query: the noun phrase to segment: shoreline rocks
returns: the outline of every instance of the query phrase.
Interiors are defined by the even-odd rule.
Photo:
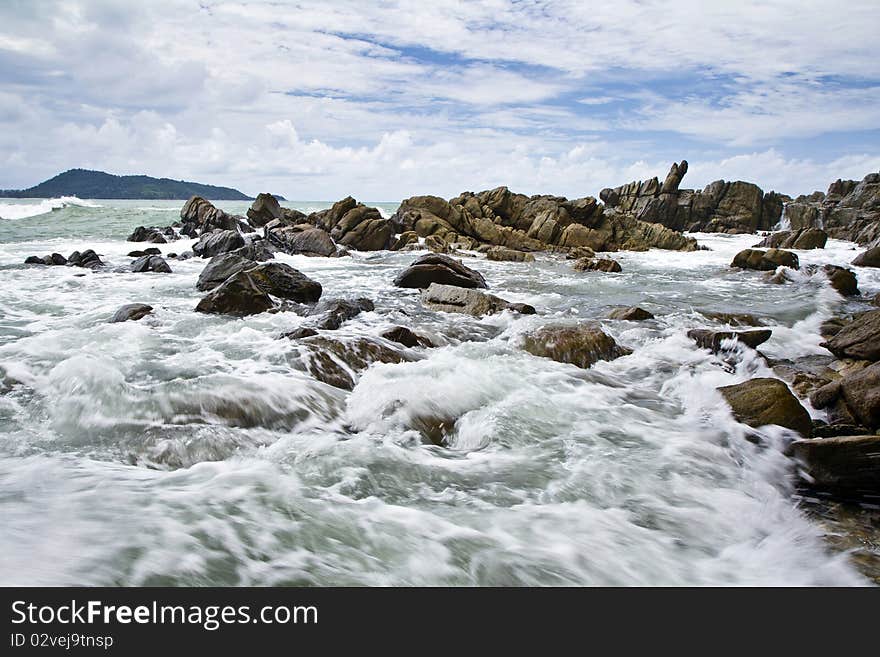
[[[785,383],[776,378],[755,378],[742,383],[717,388],[729,405],[736,420],[754,428],[769,425],[778,425],[795,431],[806,437],[812,435],[812,421],[808,412],[791,392]]]

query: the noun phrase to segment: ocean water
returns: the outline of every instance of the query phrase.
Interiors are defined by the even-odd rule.
[[[868,583],[843,552],[833,549],[795,494],[796,472],[782,452],[786,431],[768,431],[764,447],[749,442],[714,388],[774,373],[753,352],[741,351],[732,368],[697,347],[684,335],[689,328],[725,326],[701,313],[748,312],[763,318],[775,331],[762,350],[775,359],[821,354],[820,322],[856,304],[837,295],[822,276],[801,274],[789,285],[769,285],[760,274],[729,269],[734,253],[757,242],[754,236],[695,235],[711,251],[619,253],[623,274],[577,273],[559,256],[539,255],[536,263],[498,263],[465,256],[465,262],[483,273],[495,295],[536,306],[537,316],[498,315],[481,319],[422,310],[416,291],[393,288],[392,277],[419,254],[380,252],[335,259],[277,255],[324,285],[324,298],[368,296],[377,307],[342,326],[339,334],[375,336],[394,324],[409,326],[441,344],[412,362],[370,367],[351,393],[326,386],[299,369],[295,343],[276,337],[307,321],[290,312],[239,319],[196,314],[196,282],[205,260],[169,261],[173,274],[114,273],[140,245],[123,241],[134,227],[174,222],[182,202],[2,199],[0,211],[0,366],[15,383],[0,399],[0,585],[855,585]],[[586,370],[529,355],[517,347],[522,333],[547,322],[595,319],[633,354]],[[105,271],[22,265],[25,256],[94,248],[110,266]],[[414,426],[424,417],[456,420],[449,447],[423,445]],[[855,245],[832,240],[826,249],[799,253],[803,264],[846,264],[856,255]],[[149,302],[156,312],[140,322],[106,323],[119,305]],[[615,306],[637,304],[653,312],[657,319],[638,323],[602,319]],[[866,294],[880,292],[880,271],[859,269],[859,285]],[[220,203],[229,212],[244,213],[247,203]],[[307,212],[328,204],[288,202]],[[160,246],[181,253],[192,240]]]

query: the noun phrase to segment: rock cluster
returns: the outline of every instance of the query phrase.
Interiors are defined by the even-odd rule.
[[[832,238],[848,240],[863,244],[876,244],[880,237],[880,173],[870,173],[861,181],[839,179],[831,184],[826,193],[818,192],[808,195],[798,197],[785,205],[785,217],[793,230],[808,228],[821,228]]]
[[[826,232],[819,228],[803,228],[793,231],[780,231],[773,233],[756,245],[756,248],[795,249],[806,250],[824,248],[827,242],[828,236]]]
[[[100,258],[93,249],[88,249],[82,252],[74,251],[70,256],[66,257],[58,253],[54,253],[44,256],[30,256],[25,260],[25,264],[31,264],[55,266],[74,266],[92,269],[96,269],[104,266],[104,262]]]

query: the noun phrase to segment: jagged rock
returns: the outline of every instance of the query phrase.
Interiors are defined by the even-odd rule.
[[[398,343],[410,348],[419,347],[434,347],[434,344],[428,338],[418,334],[407,328],[402,326],[396,326],[383,332],[380,336],[390,341]]]
[[[139,258],[132,263],[132,272],[137,273],[149,272],[164,273],[172,273],[171,268],[161,256],[153,255],[146,255]]]
[[[871,365],[844,375],[840,380],[832,382],[814,391],[809,398],[814,408],[829,409],[829,415],[840,422],[852,419],[873,430],[880,429],[880,362]]]
[[[92,249],[88,249],[80,253],[79,251],[75,251],[68,257],[67,262],[68,265],[76,266],[85,268],[94,269],[104,266],[104,262],[100,258]]]
[[[523,349],[536,356],[549,358],[558,362],[572,364],[585,369],[590,367],[599,360],[611,360],[632,353],[629,349],[618,345],[614,339],[603,331],[598,325],[591,323],[585,323],[576,325],[554,325],[546,326],[525,335],[523,342]]]
[[[431,254],[422,257],[413,262],[411,266],[400,273],[394,280],[394,285],[398,287],[426,289],[433,283],[445,285],[452,285],[465,288],[488,288],[485,280],[480,273],[467,267],[460,262],[448,256],[437,254]]]
[[[115,323],[127,321],[136,321],[153,312],[153,307],[149,305],[140,303],[125,304],[117,310],[109,321],[111,323]]]
[[[322,293],[322,288],[321,284],[311,279],[296,269],[284,263],[278,262],[265,262],[245,270],[255,284],[264,292],[273,296],[302,303],[314,303],[318,301]]]
[[[390,248],[393,251],[402,250],[406,247],[413,244],[417,245],[419,241],[419,235],[414,231],[405,231],[399,235],[399,236],[392,244]]]
[[[839,358],[853,358],[874,361],[880,360],[880,309],[858,314],[853,321],[842,328],[832,338],[820,344]]]
[[[770,378],[755,378],[740,384],[721,387],[718,390],[730,406],[736,420],[755,428],[767,425],[777,425],[791,429],[807,437],[811,436],[812,426],[810,415],[791,392],[786,384],[778,379]]]
[[[736,254],[730,266],[746,269],[750,269],[762,271],[772,271],[781,266],[785,266],[796,270],[799,266],[799,261],[797,255],[788,251],[776,249],[770,249],[766,251],[754,249],[746,249]]]
[[[860,294],[858,287],[856,275],[852,270],[834,265],[826,264],[823,268],[827,276],[832,287],[844,296],[856,296]]]
[[[242,271],[231,276],[222,284],[206,295],[198,304],[195,309],[198,312],[242,316],[260,313],[272,309],[275,305],[270,297],[251,277],[248,272]]]
[[[876,495],[880,490],[880,435],[858,435],[795,441],[790,446],[791,454],[804,465],[809,482],[815,486],[849,494],[865,494]]]
[[[853,265],[867,267],[880,267],[880,246],[870,248],[866,251],[858,255],[852,262]]]
[[[283,227],[268,231],[267,238],[280,249],[289,254],[300,254],[310,256],[330,257],[337,254],[337,247],[329,233],[319,228],[310,227],[303,229],[296,227]]]
[[[394,226],[391,221],[382,217],[379,209],[358,203],[350,196],[332,205],[331,209],[313,214],[309,221],[329,232],[331,237],[338,243],[357,250],[368,251],[388,249],[393,243]]]
[[[828,239],[828,235],[822,230],[818,228],[804,228],[794,231],[779,231],[768,236],[755,247],[760,248],[797,249],[806,250],[813,249],[824,248]]]
[[[851,181],[837,180],[829,186],[827,194],[816,192],[810,195],[799,197],[785,206],[785,215],[793,229],[809,227],[822,228],[833,238],[852,241],[862,244],[876,244],[880,236],[880,173],[870,173],[861,181]]]
[[[569,249],[566,255],[566,259],[572,260],[577,260],[585,258],[595,258],[595,251],[588,247],[574,247],[576,248]]]
[[[197,232],[205,233],[215,230],[226,230],[250,232],[254,229],[239,217],[224,212],[202,197],[194,196],[187,201],[181,210],[180,216],[186,230],[181,233],[194,237]]]
[[[251,225],[258,228],[265,225],[274,219],[283,219],[282,209],[276,198],[272,195],[267,193],[260,193],[247,211],[246,216]]]
[[[424,247],[435,253],[442,254],[450,253],[450,245],[442,238],[436,235],[430,235],[424,239]]]
[[[306,368],[313,377],[329,385],[346,390],[353,390],[359,373],[374,363],[399,363],[411,360],[407,355],[377,340],[362,337],[347,339],[339,339],[321,335],[302,338],[298,343],[305,351]]]
[[[513,304],[496,296],[470,288],[465,288],[457,286],[432,283],[429,287],[421,292],[421,303],[425,308],[432,310],[467,314],[478,317],[507,310],[511,310],[523,314],[534,314],[536,309],[526,304]]]
[[[650,319],[654,319],[654,315],[651,313],[639,307],[625,307],[615,309],[608,315],[609,319],[632,321],[641,321]]]
[[[153,227],[138,226],[126,240],[132,242],[167,243],[168,239],[177,239],[172,228],[161,229]]]
[[[315,324],[316,328],[327,330],[336,330],[346,321],[353,318],[363,312],[369,312],[375,309],[374,303],[369,298],[358,298],[354,299],[335,299],[329,300],[315,307],[309,315],[321,316]]]
[[[260,262],[274,259],[274,251],[266,240],[254,240],[249,242],[244,246],[229,252],[229,253],[237,255],[251,260]]]
[[[723,349],[723,340],[735,340],[754,349],[771,338],[773,332],[769,329],[762,329],[742,331],[722,331],[707,329],[692,329],[688,331],[687,336],[695,341],[699,347],[710,350],[716,353]]]
[[[593,270],[605,272],[617,273],[622,271],[620,264],[615,260],[608,258],[584,258],[575,261],[572,267],[575,271],[586,271]]]
[[[235,230],[223,230],[209,233],[203,233],[199,240],[192,248],[193,252],[198,256],[205,258],[209,258],[224,253],[230,252],[245,246],[245,241],[241,234]]]
[[[525,262],[535,262],[535,257],[530,253],[515,250],[499,246],[492,246],[486,252],[487,260],[498,261]]]

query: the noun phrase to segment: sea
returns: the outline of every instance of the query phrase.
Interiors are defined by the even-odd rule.
[[[657,250],[615,253],[623,273],[575,272],[562,255],[538,254],[535,263],[494,262],[463,252],[462,261],[484,274],[492,294],[536,307],[537,315],[501,314],[480,318],[424,310],[415,290],[395,288],[391,281],[419,252],[353,252],[346,258],[275,257],[323,284],[323,299],[369,297],[376,307],[343,324],[338,335],[374,337],[398,324],[428,336],[438,347],[413,350],[411,362],[372,365],[349,392],[320,383],[301,367],[296,343],[278,336],[309,321],[291,311],[238,318],[195,313],[201,293],[194,287],[205,260],[168,260],[172,274],[130,273],[128,252],[150,245],[125,242],[135,226],[167,226],[178,218],[183,201],[0,199],[0,454],[0,585],[609,586],[870,585],[849,548],[840,548],[799,484],[797,465],[783,454],[791,433],[767,427],[756,442],[734,418],[715,388],[762,376],[777,376],[760,354],[744,348],[723,359],[697,347],[685,334],[691,327],[726,328],[712,313],[750,313],[774,330],[761,350],[770,360],[826,355],[818,328],[833,315],[866,308],[835,293],[822,273],[792,272],[789,284],[769,284],[761,273],[729,268],[734,253],[759,241],[754,235],[693,234],[707,250],[685,253]],[[583,369],[527,354],[519,345],[525,332],[546,324],[595,320],[632,354]],[[103,270],[23,265],[25,257],[93,248],[108,265]],[[858,252],[853,243],[831,240],[825,249],[798,252],[802,264],[848,264]],[[414,426],[423,417],[449,418],[454,424],[445,447],[425,443]],[[151,304],[155,312],[140,321],[108,323],[116,308],[134,301]],[[656,319],[638,322],[605,319],[612,308],[633,305],[648,309]],[[880,292],[880,270],[858,269],[859,286],[866,296]],[[186,251],[193,239],[158,245],[164,253]],[[331,204],[289,201],[283,205],[310,212]],[[226,212],[245,214],[247,202],[217,202]],[[375,204],[389,217],[398,204]],[[804,402],[814,419],[824,415]]]

